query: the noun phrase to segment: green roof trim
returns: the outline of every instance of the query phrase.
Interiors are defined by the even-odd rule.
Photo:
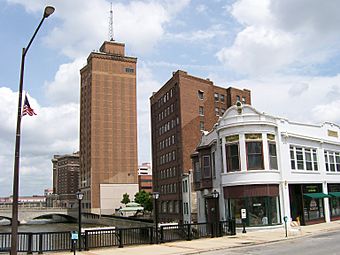
[[[340,197],[340,192],[329,192],[329,195],[332,197]]]
[[[331,197],[330,195],[323,193],[304,193],[303,196],[309,198],[314,198],[318,199],[323,198],[329,197],[327,198]]]

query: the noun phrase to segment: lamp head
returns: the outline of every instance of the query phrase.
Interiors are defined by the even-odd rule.
[[[158,199],[160,194],[158,193],[160,192],[153,192],[153,194],[152,194],[154,199],[157,200]]]
[[[52,6],[46,6],[44,12],[44,18],[46,18],[50,16],[55,10],[56,9]]]
[[[80,191],[77,191],[76,194],[76,196],[78,200],[82,200],[84,195],[85,194]]]

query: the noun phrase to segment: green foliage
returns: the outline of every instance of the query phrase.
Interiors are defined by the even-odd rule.
[[[147,192],[143,190],[138,192],[135,195],[135,202],[141,204],[144,208],[144,210],[148,211],[152,211],[153,205],[152,196],[150,192]]]
[[[129,194],[125,193],[124,195],[123,193],[123,200],[122,198],[121,203],[125,204],[125,205],[130,202]]]

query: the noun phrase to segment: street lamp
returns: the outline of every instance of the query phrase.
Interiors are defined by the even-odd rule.
[[[28,44],[27,47],[22,49],[21,67],[20,74],[18,103],[17,122],[16,130],[15,149],[15,154],[13,180],[13,191],[12,214],[12,222],[11,245],[11,255],[16,255],[17,253],[18,224],[18,204],[19,182],[19,173],[20,151],[21,128],[22,100],[23,82],[24,76],[24,72],[25,58],[28,50],[32,43],[44,20],[48,17],[54,12],[55,8],[51,6],[45,7],[43,16],[40,22]]]
[[[155,229],[156,239],[156,243],[158,243],[158,206],[157,202],[159,198],[160,194],[159,192],[153,192],[152,197],[153,195],[154,202],[155,207],[154,205],[154,207],[155,211],[154,209],[155,215]]]
[[[79,251],[81,251],[81,240],[82,242],[81,237],[82,239],[81,230],[81,200],[82,200],[84,196],[84,192],[83,194],[79,189],[76,193],[76,195],[78,202],[78,239],[79,245],[78,243]]]

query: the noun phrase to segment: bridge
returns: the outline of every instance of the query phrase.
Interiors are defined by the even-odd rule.
[[[19,208],[18,215],[18,219],[19,223],[25,223],[30,221],[34,219],[50,219],[58,221],[65,220],[77,222],[77,210],[73,209],[59,208],[37,207],[38,208],[31,207],[33,208]],[[2,219],[6,219],[10,221],[11,223],[12,219],[12,212],[11,208],[0,208],[0,220]]]

